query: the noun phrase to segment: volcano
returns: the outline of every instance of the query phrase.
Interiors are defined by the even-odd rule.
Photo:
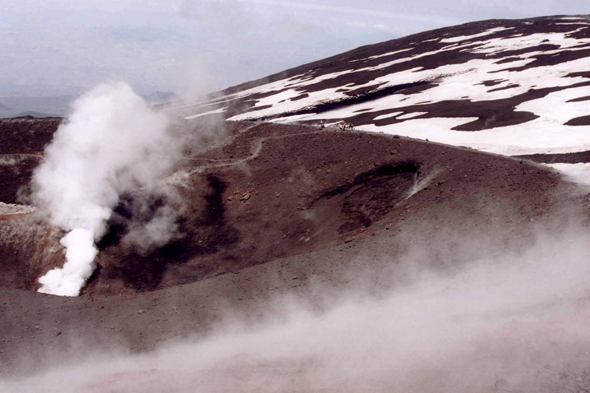
[[[554,162],[565,162],[566,158],[555,154],[581,153],[589,149],[585,135],[588,130],[588,102],[590,38],[590,20],[586,16],[538,18],[512,21],[493,20],[430,31],[358,49],[225,90],[210,100],[181,108],[187,119],[218,113],[228,120],[261,120],[282,123],[319,124],[334,124],[343,120],[359,129],[402,135],[508,155],[551,155]]]
[[[63,119],[0,119],[0,257],[4,268],[1,275],[0,363],[3,376],[13,378],[38,373],[56,360],[68,362],[68,351],[81,342],[86,351],[117,349],[146,354],[176,340],[206,336],[227,313],[247,324],[261,320],[270,301],[277,296],[296,296],[310,303],[313,310],[322,310],[354,290],[378,297],[401,286],[401,261],[415,254],[415,268],[446,274],[467,267],[475,260],[500,258],[507,253],[521,254],[537,244],[539,233],[568,233],[572,226],[587,230],[590,200],[584,185],[572,180],[571,172],[590,162],[590,108],[590,17],[564,16],[517,20],[492,20],[430,31],[358,49],[215,93],[200,102],[176,102],[159,106],[180,119],[175,126],[194,136],[195,144],[187,147],[183,160],[167,180],[187,202],[177,222],[181,234],[162,247],[142,254],[122,242],[131,225],[146,219],[163,202],[155,197],[139,216],[135,207],[142,190],[123,194],[98,245],[97,269],[77,299],[38,294],[38,278],[65,261],[60,229],[48,225],[42,213],[26,203],[33,172],[44,158],[44,151]],[[562,363],[543,368],[547,386],[573,386],[581,374],[566,368],[567,376],[559,380]],[[313,368],[313,363],[293,366],[287,359],[286,371]],[[489,389],[505,389],[504,379],[489,382]],[[574,351],[571,357],[590,369],[586,358]],[[586,336],[567,342],[588,348]],[[470,317],[459,314],[451,316],[453,325]],[[336,126],[340,121],[354,126],[344,132]],[[566,176],[545,164],[558,164]],[[125,378],[116,373],[109,376],[118,383]],[[330,289],[316,297],[317,286]],[[143,371],[136,378],[149,381]],[[246,378],[258,378],[257,370]]]

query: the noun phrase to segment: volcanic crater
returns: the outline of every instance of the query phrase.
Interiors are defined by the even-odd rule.
[[[82,341],[86,350],[116,348],[143,353],[180,338],[206,334],[230,310],[246,321],[258,321],[270,298],[295,294],[322,310],[328,300],[316,298],[314,289],[319,283],[333,290],[325,299],[344,297],[367,270],[371,276],[366,291],[376,296],[397,284],[388,279],[401,269],[400,259],[410,252],[420,252],[415,265],[437,271],[456,270],[474,260],[524,250],[534,244],[540,229],[550,234],[565,232],[571,221],[587,229],[590,207],[589,191],[543,163],[588,163],[590,146],[582,137],[587,123],[588,72],[583,70],[589,59],[590,25],[586,17],[573,17],[566,25],[562,16],[514,21],[492,20],[437,30],[362,48],[225,90],[201,104],[174,103],[157,108],[179,118],[176,132],[191,135],[182,159],[161,185],[173,188],[177,199],[139,189],[122,193],[107,224],[109,229],[98,243],[97,268],[78,297],[66,298],[36,293],[41,275],[64,264],[63,231],[48,224],[46,213],[31,206],[31,177],[63,119],[0,119],[0,292],[2,296],[0,328],[0,373],[10,376],[38,372],[50,362],[43,354],[58,354]],[[164,245],[142,247],[127,240],[135,227],[149,222],[165,207],[172,207],[178,214],[172,238]],[[343,131],[335,125],[341,121],[354,123],[356,129]]]
[[[164,197],[151,196],[148,202],[139,194],[123,195],[108,224],[109,230],[99,243],[98,268],[90,280],[83,294],[115,294],[157,290],[202,280],[282,258],[295,256],[348,243],[384,228],[398,225],[411,215],[433,211],[440,212],[465,210],[488,199],[502,200],[518,210],[517,222],[538,211],[546,212],[555,202],[553,195],[566,189],[558,175],[529,161],[517,160],[395,136],[300,125],[292,126],[267,123],[231,122],[228,135],[219,146],[188,156],[168,180],[182,196],[185,206],[175,206],[182,212],[177,222],[178,235],[167,244],[157,249],[139,250],[124,241],[130,225],[148,221],[165,202]],[[45,225],[37,213],[31,213],[3,216],[4,262],[13,273],[2,274],[3,287],[38,290],[37,278],[65,261],[58,239],[60,231]],[[15,203],[18,193],[29,185],[32,170],[42,157],[42,151],[32,153],[23,146],[22,150],[35,157],[20,177],[4,176],[2,188],[12,192],[2,195],[4,203]],[[40,138],[46,138],[48,128],[55,130],[58,124],[55,120],[37,120]],[[0,123],[14,128],[14,123],[27,125],[32,121],[6,120]],[[13,141],[11,149],[19,150]],[[536,184],[533,192],[528,185]]]

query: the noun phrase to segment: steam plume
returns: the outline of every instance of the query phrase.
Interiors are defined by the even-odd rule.
[[[46,147],[44,161],[35,171],[33,179],[33,198],[36,204],[48,211],[50,223],[70,232],[60,241],[66,248],[66,262],[63,268],[56,268],[38,280],[42,285],[39,291],[56,295],[77,296],[94,268],[94,260],[98,252],[94,243],[104,235],[107,228],[107,222],[122,193],[141,188],[143,196],[154,192],[162,193],[164,179],[170,174],[180,155],[182,143],[171,131],[171,121],[164,113],[155,111],[125,83],[104,83],[83,95],[72,104],[70,116],[58,129],[51,144]],[[151,225],[163,234],[167,229],[161,223],[175,221],[162,219],[160,214],[158,225]],[[151,239],[135,235],[135,241],[149,243]],[[161,244],[162,236],[151,235]],[[141,244],[145,249],[149,244]]]

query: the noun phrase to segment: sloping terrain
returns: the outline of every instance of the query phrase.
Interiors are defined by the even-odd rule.
[[[254,124],[237,122],[231,125],[228,136],[221,146],[188,156],[168,182],[178,189],[186,204],[178,224],[182,236],[162,248],[145,253],[129,247],[121,241],[128,232],[130,223],[148,219],[149,211],[140,218],[134,206],[135,195],[124,195],[110,222],[110,230],[99,244],[98,269],[85,290],[89,293],[116,293],[154,290],[193,282],[274,260],[342,244],[369,230],[395,225],[410,214],[425,214],[433,208],[442,220],[459,224],[477,205],[503,201],[502,206],[477,213],[487,217],[477,219],[517,223],[546,212],[559,200],[555,195],[566,191],[558,175],[530,162],[514,160],[467,150],[397,137],[359,132],[344,132],[307,126],[288,126],[269,123]],[[1,282],[8,287],[38,290],[36,279],[52,268],[63,257],[56,230],[48,227],[33,213],[16,215],[6,211],[3,227],[6,235],[4,263],[13,266],[14,274],[3,274]],[[14,137],[4,145],[7,151],[22,151],[26,153],[7,154],[3,167],[1,203],[17,203],[19,193],[26,193],[32,170],[42,157],[41,149],[35,152],[34,142]],[[7,120],[4,132],[7,140],[18,124],[39,138],[36,142],[40,147],[57,125],[56,120]],[[47,234],[36,240],[28,240],[33,230]],[[23,257],[23,252],[39,250],[36,254]],[[22,241],[18,242],[18,233],[22,233]]]
[[[37,293],[39,276],[64,262],[61,231],[46,224],[43,213],[26,204],[31,176],[61,119],[0,119],[0,264],[0,373],[13,391],[29,391],[18,380],[11,386],[8,377],[35,374],[62,362],[71,363],[94,351],[145,353],[179,340],[204,339],[226,318],[254,327],[268,316],[277,298],[295,298],[306,303],[313,312],[327,311],[341,300],[358,293],[383,300],[387,291],[400,287],[401,300],[386,312],[394,320],[383,325],[378,305],[359,302],[322,332],[312,327],[305,334],[306,356],[258,358],[233,342],[214,349],[180,351],[161,373],[161,362],[141,357],[129,372],[116,361],[110,374],[102,363],[84,391],[159,391],[188,380],[186,391],[202,385],[222,391],[308,391],[333,391],[341,379],[359,385],[378,381],[377,374],[410,367],[420,372],[410,386],[455,386],[452,378],[458,373],[468,388],[470,379],[478,379],[488,391],[521,391],[496,374],[495,361],[527,382],[543,383],[549,391],[583,391],[589,387],[586,328],[585,247],[590,199],[585,188],[564,179],[557,171],[535,162],[581,163],[587,160],[586,98],[589,85],[590,23],[583,17],[559,17],[514,21],[488,21],[428,32],[364,48],[227,90],[211,101],[173,109],[186,119],[180,124],[198,143],[185,149],[185,157],[167,181],[183,198],[178,221],[179,236],[161,248],[144,252],[124,243],[131,226],[143,223],[164,201],[155,197],[146,208],[136,208],[142,190],[123,195],[98,246],[97,268],[79,298],[67,298]],[[337,352],[336,359],[352,358],[345,376],[315,387],[314,371],[331,373],[335,368],[323,369],[321,353],[332,344],[350,351]],[[415,293],[403,287],[414,271],[440,274],[442,287]],[[431,357],[431,368],[405,363],[424,347],[438,351],[438,343],[452,343]],[[379,364],[367,374],[354,374],[374,357],[387,360],[399,351],[403,359],[396,366]],[[546,247],[562,235],[566,245],[554,251],[529,252],[540,240]],[[443,278],[480,263],[485,273],[470,273],[449,281]],[[194,369],[181,367],[197,353],[209,359]],[[82,376],[74,372],[54,380],[55,387],[74,377],[71,390]],[[279,330],[278,349],[293,339],[290,330]],[[458,368],[445,373],[450,358],[464,355]],[[387,380],[374,391],[395,391],[397,381]],[[379,341],[368,353],[362,352],[367,335]],[[330,124],[343,120],[358,129],[342,131]],[[282,300],[274,306],[289,314],[290,302]],[[204,123],[220,131],[214,137],[203,131]],[[287,378],[287,389],[275,388],[272,382]],[[353,335],[338,335],[339,329],[351,325]],[[526,256],[528,265],[506,255]],[[235,121],[215,123],[218,117]]]
[[[478,255],[518,249],[531,243],[537,226],[560,228],[566,221],[552,221],[589,203],[572,191],[577,187],[560,179],[559,174],[531,162],[400,137],[362,132],[342,132],[315,127],[239,122],[230,124],[227,137],[218,147],[192,154],[169,180],[184,196],[187,205],[180,221],[183,237],[145,256],[119,243],[125,232],[134,196],[125,197],[111,223],[111,230],[99,245],[98,269],[80,298],[65,298],[33,293],[37,286],[36,278],[64,261],[59,230],[47,227],[35,213],[5,214],[0,221],[3,271],[1,280],[2,310],[0,357],[4,372],[41,367],[47,358],[33,354],[55,353],[73,341],[96,340],[97,348],[121,346],[137,351],[153,348],[163,341],[204,330],[230,308],[252,316],[260,301],[293,291],[305,295],[318,280],[343,289],[351,285],[350,274],[367,270],[366,257],[372,260],[370,268],[378,277],[395,268],[398,259],[411,248],[422,248],[431,266],[461,265]],[[18,121],[3,121],[5,135],[28,131],[39,136],[36,142],[41,147],[57,124],[52,120]],[[12,150],[39,154],[28,139],[13,138]],[[2,188],[27,185],[29,176],[3,178]],[[461,241],[476,236],[480,248]],[[30,356],[12,356],[25,348]],[[15,196],[9,193],[2,202],[12,202]],[[15,123],[24,127],[16,133]]]
[[[587,100],[590,95],[590,19],[585,16],[553,17],[518,20],[490,20],[430,31],[358,49],[225,90],[208,101],[180,108],[187,118],[217,113],[231,120],[253,119],[280,122],[320,123],[332,124],[343,120],[359,129],[403,135],[509,155],[551,154],[551,162],[563,162],[557,154],[578,153],[590,150]]]

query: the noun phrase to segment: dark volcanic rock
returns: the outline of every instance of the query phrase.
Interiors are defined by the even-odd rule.
[[[563,17],[557,16],[517,20],[490,20],[433,30],[357,49],[224,90],[214,95],[210,106],[193,106],[187,103],[177,111],[188,117],[201,115],[220,110],[224,118],[232,120],[274,120],[304,124],[335,124],[341,121],[354,124],[359,130],[381,131],[477,148],[502,154],[541,154],[551,150],[551,146],[529,146],[526,141],[534,137],[535,124],[554,123],[558,120],[557,112],[541,110],[543,103],[554,108],[559,105],[562,113],[571,113],[573,119],[565,126],[563,120],[551,130],[559,140],[567,125],[587,126],[588,111],[574,104],[585,100],[585,92],[590,83],[587,69],[590,64],[590,27],[587,17]],[[512,133],[499,133],[485,140],[475,135],[452,135],[469,131],[489,131],[509,127]],[[560,147],[561,152],[575,152],[588,146],[580,147],[576,139],[569,145]],[[448,126],[437,126],[438,118],[444,118]],[[506,135],[524,135],[520,141]],[[562,101],[554,99],[562,93],[567,97]]]
[[[31,353],[56,352],[73,340],[90,340],[87,347],[115,345],[137,351],[152,349],[163,341],[208,329],[229,308],[245,311],[254,318],[257,303],[285,290],[309,297],[309,288],[318,280],[344,290],[349,284],[347,277],[370,267],[378,272],[394,270],[397,259],[411,247],[421,247],[435,266],[445,248],[462,251],[444,259],[461,265],[488,248],[471,247],[466,239],[479,233],[492,244],[502,244],[501,250],[526,245],[537,224],[564,206],[570,208],[579,202],[568,198],[571,186],[561,181],[559,175],[536,164],[470,150],[390,136],[361,132],[340,132],[313,127],[266,124],[233,123],[229,139],[222,146],[193,156],[181,170],[190,175],[172,178],[188,204],[181,222],[184,237],[146,255],[138,254],[121,244],[126,225],[113,221],[109,233],[99,245],[98,269],[80,298],[64,298],[33,293],[36,277],[64,260],[58,241],[59,232],[40,227],[32,237],[33,220],[29,216],[0,221],[1,255],[7,265],[0,281],[3,317],[0,321],[0,336],[12,338],[0,344],[0,359],[5,374],[22,367],[21,358],[12,356],[27,341]],[[125,196],[116,212],[123,217],[133,214],[133,195]],[[43,355],[27,362],[27,371],[45,365]],[[36,329],[24,329],[20,326],[40,326]]]
[[[590,126],[590,114],[589,116],[585,116],[579,117],[572,119],[565,123],[566,125],[571,126]]]
[[[23,155],[27,154],[40,156],[43,152],[45,145],[51,141],[54,133],[62,119],[57,119],[14,118],[16,119],[0,119],[0,154],[4,155],[11,154]]]
[[[437,211],[462,211],[477,203],[483,193],[491,198],[509,201],[519,213],[515,219],[549,209],[554,200],[550,197],[560,182],[558,175],[539,167],[474,151],[362,132],[342,132],[314,127],[265,124],[233,123],[228,141],[220,147],[193,156],[171,179],[186,202],[186,212],[178,223],[182,236],[162,248],[143,254],[122,242],[131,221],[136,222],[150,218],[134,216],[133,195],[124,196],[110,223],[110,231],[99,244],[100,252],[97,262],[100,268],[85,290],[86,294],[106,294],[155,290],[194,282],[275,260],[333,247],[365,231],[407,218],[408,210],[425,213],[433,209]],[[10,201],[15,190],[28,184],[34,159],[20,176],[1,176],[2,188],[7,190],[6,201]],[[24,280],[28,288],[44,270],[29,270]],[[26,263],[51,268],[32,257]],[[526,184],[536,184],[532,194]],[[15,277],[4,282],[18,282]],[[161,203],[154,199],[155,209]],[[40,137],[46,137],[43,128]],[[18,217],[9,222],[19,222]]]
[[[522,158],[534,161],[536,162],[549,164],[552,163],[567,163],[571,164],[578,163],[585,163],[590,162],[590,151],[586,151],[582,152],[571,153],[557,154],[544,154],[528,155],[514,156],[517,158]]]

